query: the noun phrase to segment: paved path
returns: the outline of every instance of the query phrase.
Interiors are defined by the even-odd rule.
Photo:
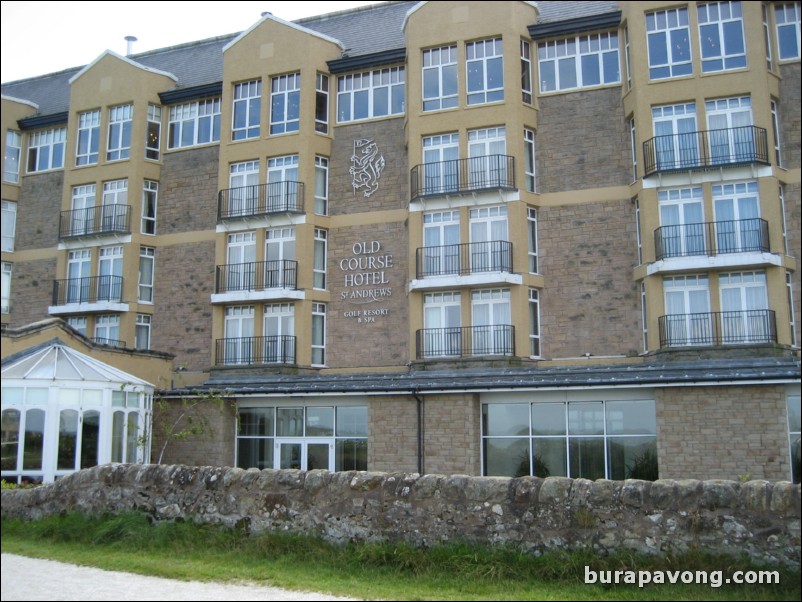
[[[36,559],[3,553],[0,559],[0,598],[4,601],[38,601],[42,600],[65,601],[207,601],[220,600],[243,601],[258,601],[354,600],[347,598],[339,598],[318,593],[298,592],[251,584],[229,584],[182,581],[117,572],[108,571],[47,560]]]

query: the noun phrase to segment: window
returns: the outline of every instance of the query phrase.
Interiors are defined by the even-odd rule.
[[[690,42],[688,13],[686,7],[646,14],[649,72],[652,80],[691,75],[693,71]]]
[[[8,314],[10,311],[10,297],[11,281],[13,266],[13,264],[9,262],[2,262],[2,280],[0,300],[0,308],[3,314]]]
[[[324,134],[328,133],[329,113],[329,76],[321,73],[317,73],[316,78],[316,94],[315,117],[315,128],[316,132]]]
[[[328,215],[328,159],[320,156],[315,156],[315,213],[321,215]]]
[[[67,324],[82,335],[87,337],[87,318],[84,316],[70,316],[66,318]]]
[[[716,185],[712,186],[712,193],[716,224],[715,230],[716,236],[716,247],[718,253],[762,252],[768,250],[768,240],[764,239],[760,217],[760,206],[757,181],[750,182]]]
[[[459,292],[440,292],[424,294],[424,330],[418,355],[423,358],[440,357],[458,357],[463,355],[461,327],[461,297]]]
[[[151,323],[151,316],[144,314],[137,314],[136,318],[135,333],[135,349],[150,349]]]
[[[712,330],[709,295],[709,284],[707,275],[689,275],[666,278],[663,281],[665,309],[664,323],[661,327],[661,346],[677,346],[710,345],[712,341]]]
[[[746,54],[741,2],[717,2],[698,5],[699,32],[703,72],[712,72],[747,67]]]
[[[421,277],[457,274],[461,273],[459,246],[460,237],[459,216],[459,210],[425,213],[423,217],[424,221],[423,240],[424,244],[421,271],[417,276]]]
[[[770,342],[774,336],[773,326],[770,322],[768,312],[767,283],[765,271],[719,274],[719,280],[721,308],[721,335],[723,344],[734,344]]]
[[[327,230],[315,228],[314,251],[314,265],[313,269],[314,273],[314,288],[326,290],[327,243]]]
[[[326,305],[322,303],[312,303],[312,342],[311,346],[312,354],[312,365],[321,366],[325,365],[326,359]]]
[[[513,346],[514,338],[511,322],[510,289],[486,289],[473,291],[471,295],[472,315],[472,352],[473,356],[492,355],[513,355],[515,351]]]
[[[794,347],[798,346],[796,331],[795,315],[793,299],[792,277],[790,273],[786,273],[786,285],[787,297],[789,312],[789,321],[791,345]]]
[[[156,235],[156,222],[158,191],[158,182],[145,180],[143,187],[141,227],[142,234]]]
[[[532,73],[531,46],[529,42],[525,40],[520,40],[521,60],[521,78],[522,100],[525,104],[532,104]]]
[[[281,134],[299,131],[300,94],[300,73],[272,77],[271,94],[271,105],[270,134]]]
[[[756,148],[755,137],[752,130],[752,120],[751,97],[744,97],[726,98],[706,101],[705,106],[708,121],[710,154],[711,160],[715,165],[730,162],[741,162],[748,161],[756,156]]]
[[[404,114],[405,67],[394,67],[339,77],[338,82],[338,91],[337,102],[339,123]]]
[[[620,83],[620,69],[617,32],[587,35],[546,42],[538,43],[538,55],[540,75],[540,89],[542,93],[586,87]]]
[[[121,297],[123,280],[122,276],[123,266],[123,246],[100,248],[99,256],[98,301],[104,301],[121,302]]]
[[[647,353],[649,349],[648,344],[648,332],[647,309],[647,300],[645,283],[641,281],[640,290],[641,311],[642,329],[643,349],[644,353]]]
[[[298,171],[299,159],[298,154],[268,159],[268,171],[267,176],[268,186],[267,201],[269,213],[280,211],[294,211],[300,209],[302,200],[301,195],[301,186],[298,180]]]
[[[468,105],[488,103],[504,100],[503,60],[502,43],[501,38],[466,43]]]
[[[225,314],[223,350],[222,363],[227,365],[236,364],[249,364],[253,363],[254,311],[254,306],[235,306],[226,308]]]
[[[7,130],[6,137],[6,143],[3,170],[3,181],[14,183],[19,183],[19,172],[21,153],[22,138],[19,132],[12,130]]]
[[[37,132],[29,134],[27,171],[32,173],[54,169],[61,169],[64,165],[64,157],[66,134],[66,127]]]
[[[787,400],[788,427],[791,464],[791,475],[793,483],[798,484],[802,478],[802,441],[801,437],[802,433],[802,412],[800,404],[800,395],[788,395]]]
[[[96,232],[95,201],[96,187],[93,183],[89,185],[77,186],[73,187],[72,196],[72,203],[71,222],[69,226],[69,231],[71,235],[78,235]]]
[[[3,200],[2,203],[2,244],[0,248],[3,252],[13,252],[15,248],[15,232],[17,208],[17,203]]]
[[[535,358],[541,356],[541,340],[539,291],[536,289],[529,289],[529,325],[530,357]]]
[[[261,105],[261,80],[255,80],[234,85],[233,123],[232,128],[232,140],[238,140],[260,137]]]
[[[257,286],[255,257],[256,251],[256,232],[239,232],[228,235],[227,250],[227,262],[224,287],[226,292],[255,290]],[[266,263],[265,269],[269,284],[265,286],[277,286],[278,282],[272,283],[273,277],[278,277],[284,274],[280,264],[274,264]]]
[[[253,215],[257,210],[257,204],[259,200],[259,161],[248,161],[230,165],[230,171],[228,205],[228,210],[224,212],[230,216]]]
[[[98,343],[116,345],[120,343],[119,326],[119,316],[115,315],[101,315],[96,318],[94,341]]]
[[[624,480],[631,478],[654,481],[658,478],[656,445],[656,413],[654,400],[603,401],[540,402],[526,403],[488,403],[482,405],[483,474],[487,476],[536,476],[541,478],[559,476],[575,478]]]
[[[778,188],[778,194],[780,205],[780,209],[782,217],[782,228],[783,250],[786,255],[789,255],[788,234],[784,188],[781,184]]]
[[[775,17],[780,60],[800,59],[800,15],[802,11],[802,3],[798,2],[794,2],[775,5]]]
[[[764,4],[762,7],[762,14],[764,38],[764,46],[768,70],[773,69],[772,50],[771,46],[769,22],[769,10],[768,6]]]
[[[66,303],[80,303],[89,302],[94,296],[94,292],[90,289],[91,255],[90,249],[82,249],[68,252],[68,285],[66,299]]]
[[[536,184],[535,175],[536,171],[535,156],[535,131],[528,129],[524,129],[524,171],[526,190],[530,192],[536,192]]]
[[[771,103],[772,129],[776,162],[777,166],[782,166],[781,142],[780,137],[780,129],[779,125],[780,121],[779,116],[779,109],[778,104],[774,99]]]
[[[145,143],[145,159],[159,160],[160,155],[160,138],[162,111],[161,107],[157,105],[149,104],[147,114],[147,125]]]
[[[153,303],[154,276],[155,258],[155,249],[148,247],[140,247],[139,267],[138,300],[141,303]]]
[[[212,143],[220,141],[221,98],[213,98],[171,107],[169,112],[168,141],[168,147],[172,149]]]
[[[455,45],[427,50],[423,52],[423,111],[431,111],[456,107],[458,103],[457,64],[457,47]]]
[[[469,210],[470,255],[471,273],[498,271],[511,272],[512,266],[511,245],[509,245],[507,207],[505,206],[482,207]]]
[[[266,286],[270,288],[294,288],[297,281],[294,277],[291,282],[289,279],[295,276],[296,244],[296,232],[294,227],[268,229],[265,233],[266,242],[265,255],[267,263]],[[293,262],[293,268],[288,268],[286,262]]]
[[[676,189],[666,189],[658,191],[658,203],[660,214],[660,227],[659,234],[656,240],[657,247],[656,251],[658,260],[676,257],[704,255],[707,249],[704,226],[703,192],[701,187]]]
[[[79,119],[76,154],[76,166],[96,164],[98,160],[100,129],[100,110],[79,113]]]
[[[537,221],[537,208],[527,207],[527,214],[528,248],[529,268],[529,272],[537,275],[539,266],[538,257],[538,244]]]
[[[696,131],[696,115],[694,102],[682,104],[652,107],[652,112],[655,141],[656,165],[658,171],[694,167],[699,166],[699,146]]]
[[[132,104],[109,108],[109,124],[107,157],[107,161],[113,161],[127,159],[130,157],[131,138],[131,131],[133,115],[133,106]]]
[[[506,153],[506,132],[504,127],[496,127],[478,130],[468,131],[469,169],[469,182],[471,189],[489,188],[511,186],[509,179],[511,172],[508,168]]]
[[[640,219],[641,217],[639,200],[636,196],[633,200],[635,205],[635,215],[636,237],[636,241],[638,253],[638,265],[643,265],[643,239]]]
[[[625,63],[627,79],[627,89],[632,89],[632,75],[630,53],[630,45],[628,32],[628,28],[624,28],[625,40]]]
[[[449,133],[435,136],[423,137],[423,146],[424,177],[423,188],[424,194],[441,194],[459,190],[460,183],[459,168],[459,146],[457,133]]]
[[[115,180],[104,183],[102,203],[101,220],[101,232],[116,232],[129,231],[127,196],[127,180]]]
[[[263,313],[263,330],[264,334],[262,354],[263,363],[295,364],[294,306],[290,303],[264,305]]]
[[[633,182],[638,181],[638,153],[636,131],[634,118],[630,118],[628,121],[630,136],[632,158],[633,170]]]

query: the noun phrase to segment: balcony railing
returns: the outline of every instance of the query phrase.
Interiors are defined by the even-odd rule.
[[[123,277],[107,275],[102,276],[60,280],[54,281],[52,304],[58,306],[76,303],[122,302],[123,282]]]
[[[505,155],[488,155],[463,159],[428,163],[416,166],[411,171],[411,197],[414,201],[417,197],[456,194],[491,189],[515,189],[515,178],[514,157]]]
[[[96,337],[91,339],[94,343],[99,344],[120,348],[126,348],[126,342],[121,340],[112,339]]]
[[[682,171],[732,165],[739,165],[756,163],[769,165],[767,134],[766,129],[753,126],[743,126],[731,128],[691,132],[672,135],[657,136],[643,143],[646,176],[661,172]]]
[[[509,356],[514,355],[515,347],[515,329],[513,325],[493,325],[487,326],[436,328],[418,330],[416,334],[416,343],[417,359],[448,358],[454,358],[484,356]]]
[[[131,205],[101,205],[87,208],[60,212],[59,238],[63,239],[108,234],[130,234]]]
[[[492,272],[512,272],[513,247],[511,242],[505,241],[487,241],[472,243],[418,248],[416,252],[416,273],[418,279],[435,276],[454,275],[465,275]]]
[[[217,339],[216,344],[215,364],[219,366],[244,365],[295,364],[296,336],[274,336]]]
[[[655,229],[655,254],[658,261],[669,258],[695,256],[712,256],[737,253],[756,252],[769,253],[769,230],[767,221],[759,218],[750,219],[665,226]]]
[[[671,315],[661,316],[658,321],[661,348],[696,346],[714,346],[734,344],[752,344],[777,343],[777,338],[775,312],[770,310],[746,310],[719,312]]]
[[[297,289],[297,274],[298,262],[289,260],[276,260],[274,261],[221,265],[216,267],[216,277],[215,294],[243,291],[262,291],[270,289]]]
[[[287,181],[273,183],[226,189],[220,191],[218,195],[218,222],[227,219],[232,219],[281,213],[304,213],[304,186],[303,182]]]

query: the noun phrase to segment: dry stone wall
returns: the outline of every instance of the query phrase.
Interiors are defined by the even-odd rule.
[[[76,473],[39,488],[2,491],[2,517],[32,520],[75,511],[91,515],[141,510],[160,520],[180,519],[239,527],[253,533],[276,530],[321,536],[331,542],[374,541],[404,541],[421,547],[462,540],[488,545],[511,544],[533,553],[554,549],[594,548],[600,555],[623,549],[652,554],[680,552],[694,548],[737,555],[744,552],[757,561],[798,566],[800,561],[800,486],[785,482],[754,481],[743,483],[732,481],[663,480],[652,482],[523,477],[501,478],[390,473],[239,469],[235,468],[109,464]]]

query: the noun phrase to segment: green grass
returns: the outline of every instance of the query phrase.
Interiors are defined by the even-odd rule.
[[[562,600],[800,600],[800,571],[781,570],[780,585],[725,585],[719,588],[679,584],[640,588],[636,585],[584,585],[585,565],[595,570],[721,570],[726,578],[737,570],[767,570],[743,560],[695,553],[661,559],[625,554],[602,559],[591,552],[551,553],[539,557],[506,548],[483,549],[466,545],[420,549],[398,544],[355,544],[335,547],[316,538],[279,534],[248,536],[244,532],[188,523],[151,523],[144,514],[131,514],[95,519],[73,514],[34,522],[2,521],[2,551],[116,570],[186,580],[215,581],[250,581],[293,589],[308,589],[313,582],[317,591],[369,599],[438,600],[514,600],[525,599]]]

